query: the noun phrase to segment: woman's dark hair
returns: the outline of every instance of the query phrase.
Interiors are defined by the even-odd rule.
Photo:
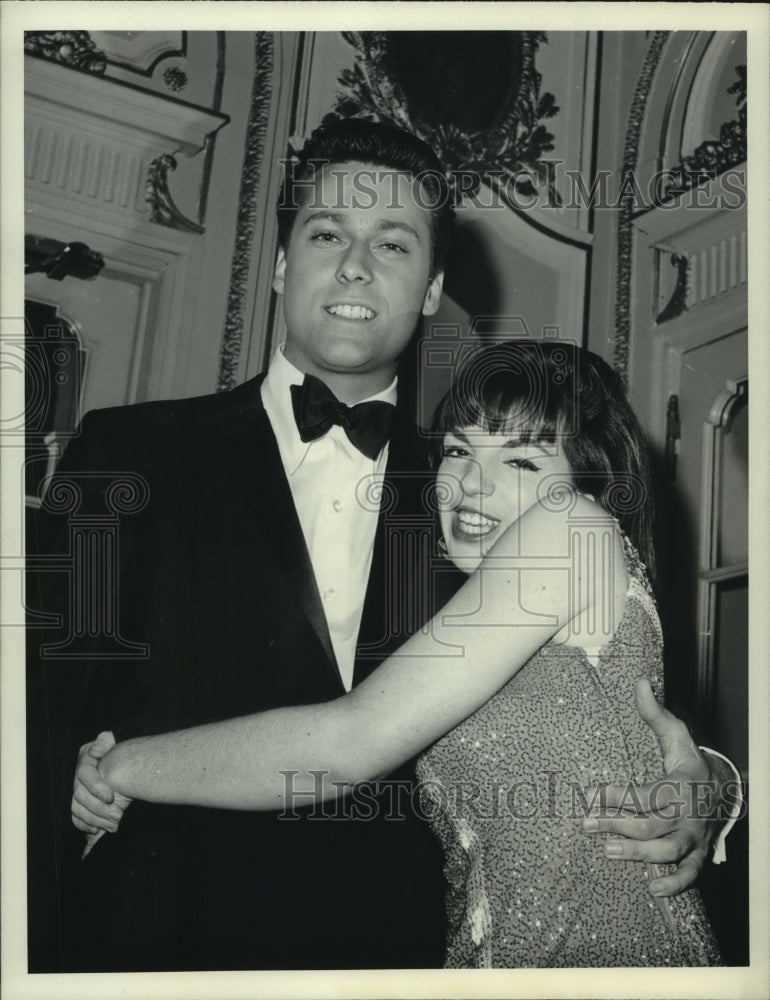
[[[517,340],[492,344],[475,353],[460,366],[450,390],[439,405],[433,420],[433,459],[438,464],[443,436],[455,430],[477,426],[492,434],[515,430],[516,437],[526,441],[560,443],[572,470],[572,481],[579,491],[592,495],[609,514],[615,517],[640,554],[651,580],[655,582],[654,508],[651,465],[645,437],[616,372],[597,355],[568,343],[547,341]]]
[[[411,133],[397,127],[357,118],[327,120],[312,133],[295,160],[288,162],[277,210],[279,246],[287,250],[296,214],[308,198],[308,184],[326,164],[342,164],[355,161],[407,174],[419,180],[422,204],[430,212],[432,239],[431,278],[443,269],[454,225],[454,213],[447,181],[437,157],[428,145]]]

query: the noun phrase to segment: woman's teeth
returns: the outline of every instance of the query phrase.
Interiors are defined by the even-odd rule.
[[[456,515],[456,520],[460,530],[466,534],[480,536],[487,534],[496,528],[500,522],[496,519],[487,517],[477,512],[463,511],[458,511]]]

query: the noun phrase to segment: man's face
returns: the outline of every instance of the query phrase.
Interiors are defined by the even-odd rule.
[[[397,361],[409,342],[420,315],[435,314],[440,301],[443,273],[430,279],[432,240],[429,211],[415,200],[411,178],[362,163],[354,162],[325,166],[313,191],[307,191],[306,203],[297,213],[286,252],[279,251],[272,287],[283,296],[287,333],[285,355],[298,369],[322,378],[330,376],[363,376],[369,393],[386,387],[392,379]]]

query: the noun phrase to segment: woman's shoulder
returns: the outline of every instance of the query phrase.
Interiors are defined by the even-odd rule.
[[[616,520],[591,494],[575,491],[573,495],[573,499],[569,514],[570,518],[580,519],[585,518],[594,521],[598,524],[617,524]]]
[[[571,489],[550,491],[536,501],[503,536],[503,544],[497,543],[496,548],[502,553],[511,540],[521,556],[532,558],[565,558],[585,543],[593,544],[597,536],[605,537],[617,531],[617,521],[592,498]]]
[[[577,530],[582,529],[584,536],[584,553],[593,567],[593,583],[597,597],[594,603],[599,606],[607,606],[609,601],[613,603],[617,612],[622,609],[629,586],[629,567],[626,543],[627,539],[616,518],[598,503],[594,497],[580,493],[577,497],[571,516]]]
[[[572,559],[577,559],[581,566],[590,565],[600,573],[611,565],[625,588],[626,553],[623,533],[617,520],[592,496],[574,491],[568,498],[550,502],[548,498],[541,502],[554,529],[554,536],[562,546],[566,545]]]
[[[572,531],[595,530],[599,529],[613,531],[617,528],[617,520],[591,495],[572,490],[564,493],[547,493],[539,499],[538,504],[547,517],[555,524],[560,522]]]
[[[576,595],[582,593],[585,607],[554,639],[557,644],[566,643],[571,645],[601,647],[613,637],[616,623],[620,621],[624,613],[630,578],[626,555],[626,540],[617,520],[592,497],[584,494],[576,494],[566,518],[569,541],[570,565],[574,575],[572,587]]]

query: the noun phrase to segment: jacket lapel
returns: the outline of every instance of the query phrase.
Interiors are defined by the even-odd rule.
[[[276,439],[261,400],[260,387],[264,374],[229,392],[233,407],[217,429],[231,469],[233,482],[244,492],[257,521],[265,526],[264,537],[278,570],[283,575],[324,650],[330,667],[339,683],[339,672],[309,554],[281,459]]]
[[[435,519],[426,498],[433,476],[418,448],[415,429],[399,408],[391,437],[383,492],[384,506],[380,513],[375,538],[372,563],[359,633],[354,682],[358,683],[371,673],[382,660],[405,641],[428,617],[426,601],[430,572],[430,563],[435,541]]]

